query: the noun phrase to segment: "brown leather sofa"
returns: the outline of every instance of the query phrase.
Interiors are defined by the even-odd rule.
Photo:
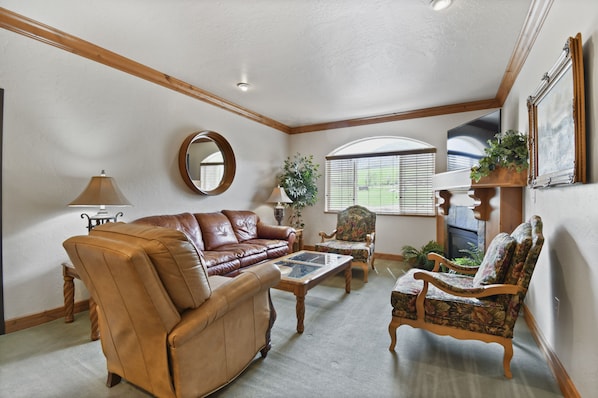
[[[184,233],[195,246],[203,257],[209,275],[235,275],[243,268],[260,262],[264,260],[280,257],[292,252],[293,244],[297,234],[292,227],[269,225],[262,222],[254,212],[239,210],[222,210],[221,212],[207,213],[184,213],[173,215],[157,215],[137,219],[132,223],[140,223],[176,229]]]
[[[98,307],[101,344],[107,361],[108,386],[113,386],[123,378],[157,397],[195,397],[207,395],[232,381],[248,366],[259,352],[265,357],[270,347],[270,332],[275,316],[268,290],[280,281],[280,273],[274,265],[265,263],[248,268],[233,278],[215,275],[209,275],[194,245],[182,231],[139,223],[110,223],[97,227],[86,236],[71,237],[63,243],[67,253]]]

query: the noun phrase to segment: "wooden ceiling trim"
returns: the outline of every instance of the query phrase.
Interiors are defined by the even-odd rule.
[[[502,107],[514,83],[526,60],[538,35],[552,5],[553,0],[532,0],[525,22],[510,60],[498,90],[496,98]]]
[[[0,27],[20,34],[98,62],[208,103],[288,134],[295,134],[389,122],[502,107],[529,53],[554,0],[532,0],[523,28],[496,95],[494,99],[468,102],[360,118],[291,127],[245,108],[185,82],[71,35],[0,7]]]
[[[0,27],[34,39],[75,54],[103,64],[173,90],[239,115],[288,134],[291,128],[279,122],[245,108],[185,82],[103,48],[52,27],[0,7]]]
[[[295,134],[335,129],[381,123],[443,115],[457,113],[496,108],[501,107],[496,99],[483,100],[454,104],[427,108],[416,110],[401,112],[369,117],[360,118],[308,125],[291,128],[290,134]]]

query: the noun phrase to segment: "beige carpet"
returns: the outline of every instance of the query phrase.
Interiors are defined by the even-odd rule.
[[[352,294],[345,294],[343,274],[331,278],[308,292],[306,300],[305,332],[301,335],[296,333],[295,300],[291,293],[272,290],[272,296],[278,315],[272,334],[272,349],[266,359],[257,358],[238,379],[212,396],[217,397],[400,397],[562,397],[557,384],[525,324],[523,317],[519,319],[515,335],[512,365],[513,379],[505,379],[503,375],[501,346],[474,341],[461,341],[448,337],[441,337],[405,326],[399,327],[396,353],[389,352],[390,292],[396,279],[402,272],[402,265],[396,262],[376,260],[377,272],[370,272],[370,282],[363,285],[361,269],[353,269]],[[125,382],[110,389],[104,386],[106,370],[99,342],[90,342],[87,313],[78,314],[74,324],[65,324],[60,320],[34,328],[0,337],[0,397],[148,397],[146,393]]]

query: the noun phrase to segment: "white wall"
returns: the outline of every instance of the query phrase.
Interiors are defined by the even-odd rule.
[[[363,138],[377,136],[399,136],[411,138],[426,142],[437,148],[436,161],[436,172],[446,171],[446,150],[447,130],[465,123],[473,119],[491,112],[493,110],[484,110],[456,114],[401,121],[293,135],[291,137],[291,153],[313,154],[316,162],[320,164],[320,170],[323,177],[318,181],[319,199],[316,205],[304,211],[305,224],[304,239],[305,244],[312,245],[319,241],[318,231],[324,231],[330,233],[336,225],[336,214],[324,214],[325,200],[325,156],[337,148],[347,143]],[[397,216],[383,215],[377,215],[376,252],[390,254],[400,254],[402,246],[407,245],[418,247],[436,238],[436,225],[434,217]]]
[[[288,136],[253,122],[115,70],[13,33],[0,29],[0,87],[5,88],[5,106],[3,162],[3,248],[5,315],[8,320],[62,306],[62,283],[60,264],[66,257],[60,243],[70,235],[86,233],[79,210],[67,208],[66,204],[81,192],[91,176],[104,169],[116,179],[134,207],[125,210],[125,221],[150,214],[186,211],[215,211],[225,208],[254,208],[266,221],[274,222],[271,206],[264,203],[274,183],[273,178],[286,156],[294,153],[313,154],[323,170],[325,155],[340,145],[368,136],[393,135],[410,137],[428,142],[438,148],[437,171],[444,171],[446,130],[486,113],[482,111]],[[586,80],[589,184],[535,191],[525,190],[525,215],[539,214],[544,219],[546,242],[533,279],[527,302],[541,329],[569,373],[582,396],[593,396],[598,376],[598,353],[594,343],[598,322],[598,266],[593,259],[598,248],[598,208],[593,205],[598,197],[596,182],[598,178],[596,119],[598,113],[596,71],[598,5],[595,0],[556,0],[547,21],[504,107],[503,129],[528,130],[525,100],[535,89],[542,74],[553,65],[566,38],[579,32],[583,34]],[[188,190],[179,176],[177,166],[178,147],[189,133],[203,129],[218,131],[229,140],[237,157],[237,175],[230,189],[218,197],[201,197]],[[419,245],[435,237],[435,227],[433,218],[379,216],[377,251],[398,254],[403,244]],[[324,213],[321,199],[316,206],[306,210],[306,244],[316,243],[318,231],[333,229],[336,215]],[[558,316],[553,309],[555,295],[561,301]],[[87,295],[78,285],[77,301]],[[321,178],[319,188],[323,199],[325,181]]]
[[[289,137],[285,134],[124,73],[0,28],[0,87],[5,89],[3,181],[3,257],[5,316],[7,320],[63,306],[61,264],[67,257],[61,245],[68,236],[87,233],[79,213],[88,209],[67,208],[67,204],[83,190],[92,175],[98,175],[102,169],[115,178],[123,192],[135,207],[123,209],[125,222],[145,215],[184,212],[218,211],[224,208],[256,210],[266,221],[275,223],[271,206],[265,202],[275,183],[273,176],[280,168],[287,154]],[[190,133],[204,129],[215,130],[228,139],[236,155],[237,171],[235,179],[228,191],[216,197],[204,197],[191,192],[179,176],[177,159],[179,147]],[[76,301],[88,296],[84,288],[77,282]],[[89,209],[91,215],[98,209]]]
[[[540,82],[540,78],[556,61],[567,38],[582,33],[585,72],[588,184],[538,190],[527,189],[525,193],[525,217],[537,214],[543,218],[546,241],[537,266],[527,298],[527,303],[546,338],[567,370],[579,392],[585,397],[595,396],[598,377],[598,351],[595,344],[598,327],[598,265],[595,260],[598,249],[598,209],[596,205],[598,197],[598,148],[597,143],[598,87],[596,61],[598,46],[598,3],[594,0],[555,0],[549,15],[505,105],[503,113],[511,126],[527,132],[528,126],[526,98],[533,93]],[[555,296],[560,300],[559,310],[555,310]]]

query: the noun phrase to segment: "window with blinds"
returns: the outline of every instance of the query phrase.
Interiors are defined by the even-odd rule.
[[[339,211],[356,204],[364,206],[380,214],[435,216],[434,194],[432,188],[432,176],[435,171],[435,148],[422,143],[424,147],[401,150],[394,148],[404,140],[408,140],[406,147],[413,147],[413,140],[398,137],[386,138],[391,139],[394,145],[381,145],[371,152],[357,153],[346,146],[326,157],[326,211]],[[358,148],[365,149],[364,141],[358,141]],[[385,153],[383,149],[392,149]]]

